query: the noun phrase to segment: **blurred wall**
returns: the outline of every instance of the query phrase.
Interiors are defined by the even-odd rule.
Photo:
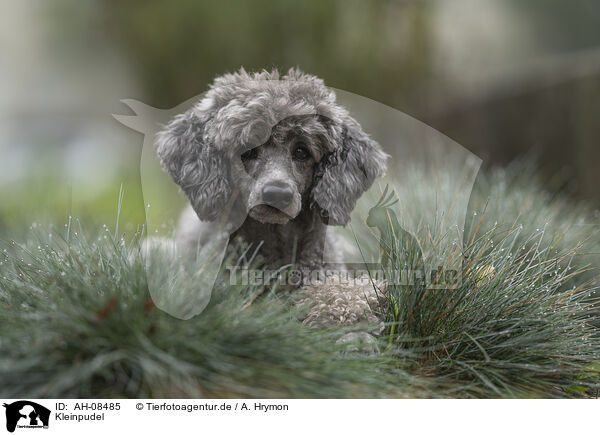
[[[599,162],[596,143],[600,137],[596,126],[598,57],[594,47],[600,47],[600,3],[589,1],[529,0],[377,1],[370,2],[333,0],[316,2],[297,2],[285,0],[277,2],[175,2],[167,6],[161,2],[112,2],[103,8],[104,20],[117,46],[124,51],[145,85],[151,102],[160,106],[171,106],[205,90],[214,76],[243,67],[250,70],[275,67],[285,69],[296,65],[325,79],[328,85],[369,97],[411,114],[445,133],[485,159],[487,165],[502,164],[523,155],[535,155],[548,181],[547,188],[567,191],[600,204],[600,197],[595,188],[600,182],[596,166]]]
[[[591,72],[584,68],[584,75],[580,76],[581,64],[576,61],[536,74],[532,82],[510,91],[483,95],[461,103],[440,113],[425,114],[426,122],[445,133],[477,154],[488,164],[505,165],[517,156],[528,155],[536,159],[546,180],[546,185],[549,190],[569,193],[581,199],[591,200],[597,207],[600,202],[600,103],[600,52],[589,55],[578,61],[588,64],[595,56],[596,64]]]

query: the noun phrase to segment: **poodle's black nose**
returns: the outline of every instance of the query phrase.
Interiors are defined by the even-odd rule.
[[[289,206],[292,202],[294,193],[290,186],[286,184],[277,182],[266,184],[262,191],[262,198],[265,203],[271,206],[276,208],[283,209]]]

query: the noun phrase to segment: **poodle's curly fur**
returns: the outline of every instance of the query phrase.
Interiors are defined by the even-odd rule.
[[[383,330],[383,322],[378,318],[377,313],[380,309],[380,300],[383,294],[385,283],[378,281],[374,281],[367,276],[355,279],[352,283],[346,282],[338,276],[333,275],[325,284],[314,284],[303,287],[298,292],[297,304],[309,308],[303,323],[313,326],[328,326],[339,325],[348,326],[363,323],[373,326],[371,332],[378,334]]]
[[[335,93],[318,78],[295,69],[282,76],[276,71],[267,71],[251,74],[242,70],[216,78],[202,99],[188,111],[175,117],[158,136],[157,152],[163,166],[189,199],[190,207],[182,216],[177,239],[180,246],[192,247],[205,242],[225,223],[232,239],[240,239],[258,249],[269,264],[292,264],[301,269],[314,269],[322,267],[325,243],[334,243],[326,235],[326,225],[346,225],[357,200],[386,169],[386,155],[378,144],[367,135],[347,110],[336,103]]]

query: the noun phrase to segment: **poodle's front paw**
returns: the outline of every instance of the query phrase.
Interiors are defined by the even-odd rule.
[[[344,348],[342,351],[344,354],[353,353],[361,353],[371,355],[379,354],[380,353],[376,338],[372,335],[366,332],[349,332],[336,341],[337,344],[342,344]]]

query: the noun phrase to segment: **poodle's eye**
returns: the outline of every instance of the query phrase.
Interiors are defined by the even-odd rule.
[[[257,148],[254,148],[250,149],[241,154],[241,158],[243,162],[256,159],[258,156],[258,150]]]
[[[307,148],[304,144],[297,144],[294,149],[293,153],[292,154],[294,159],[299,161],[303,161],[307,160],[310,156],[310,154]]]

